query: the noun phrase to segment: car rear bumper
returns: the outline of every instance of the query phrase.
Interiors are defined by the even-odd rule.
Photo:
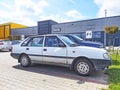
[[[18,59],[20,55],[20,54],[13,53],[10,54],[13,58]]]
[[[92,64],[93,63],[95,70],[105,70],[106,69],[111,65],[112,61],[110,60],[98,59],[91,59]]]

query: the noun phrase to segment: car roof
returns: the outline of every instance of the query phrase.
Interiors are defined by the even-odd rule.
[[[28,37],[33,37],[46,36],[52,36],[65,35],[73,35],[71,34],[46,34],[42,35],[37,35],[30,36]]]
[[[45,36],[57,36],[61,34],[43,34],[45,35],[41,35],[29,36],[30,37],[34,37]]]

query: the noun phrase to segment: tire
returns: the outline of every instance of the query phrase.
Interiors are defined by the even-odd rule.
[[[26,67],[30,66],[31,65],[31,61],[29,57],[27,55],[23,54],[22,56],[21,54],[20,61],[21,66]]]
[[[81,58],[81,59],[75,62],[74,67],[75,70],[79,75],[86,76],[91,74],[93,70],[93,66],[92,65],[87,59]]]

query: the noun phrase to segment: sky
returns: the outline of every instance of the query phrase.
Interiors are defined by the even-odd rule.
[[[49,20],[53,20],[58,22],[59,23],[66,22],[77,21],[90,19],[99,18],[105,17],[105,10],[107,10],[106,17],[107,15],[107,17],[120,15],[120,0],[0,0],[0,23],[14,22],[17,23],[29,26],[36,26],[38,21]]]

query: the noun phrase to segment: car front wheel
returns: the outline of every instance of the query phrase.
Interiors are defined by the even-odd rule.
[[[75,71],[79,74],[85,76],[91,74],[92,70],[93,70],[92,65],[88,60],[84,59],[81,59],[77,61],[76,62],[74,66]]]
[[[21,66],[26,67],[27,67],[31,65],[31,62],[28,56],[24,54],[22,56],[21,54],[20,61]]]

